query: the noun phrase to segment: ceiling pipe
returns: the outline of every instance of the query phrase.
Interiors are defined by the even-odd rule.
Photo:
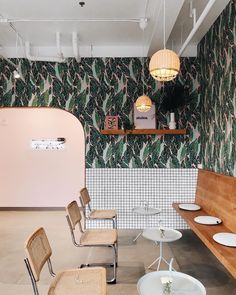
[[[7,23],[26,22],[132,22],[139,23],[140,19],[136,18],[128,19],[119,19],[113,18],[115,19],[109,18],[100,18],[82,19],[13,19],[1,18],[0,21],[0,23]]]
[[[81,59],[79,52],[78,43],[78,36],[76,32],[73,32],[72,35],[72,41],[73,53],[75,58],[78,63],[82,60]]]
[[[31,55],[30,50],[30,46],[31,48],[29,41],[25,42],[25,44],[26,58],[31,61],[39,61],[56,62],[61,63],[66,62],[66,60],[63,55],[61,51],[60,37],[60,33],[58,31],[56,34],[57,56],[35,56]]]
[[[207,4],[205,8],[197,21],[193,27],[193,28],[187,38],[179,51],[179,56],[181,56],[184,51],[193,37],[208,14],[212,7],[216,1],[217,0],[210,0]]]
[[[17,30],[14,25],[15,24],[12,24],[6,17],[5,19],[1,13],[0,16],[0,23],[6,24],[5,23],[11,28],[11,31],[12,29],[19,38],[21,45],[21,46],[24,51],[25,54],[24,40],[20,33]]]
[[[56,32],[56,41],[57,53],[58,57],[64,59],[63,52],[62,54],[61,47],[60,36],[60,32]]]
[[[190,15],[189,13],[190,18],[193,18],[193,26],[195,26],[196,22],[196,8],[193,8],[193,0],[191,0],[190,5]]]

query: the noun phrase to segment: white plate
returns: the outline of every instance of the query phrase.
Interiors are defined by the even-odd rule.
[[[218,233],[214,235],[213,238],[215,241],[223,245],[231,247],[236,247],[236,234],[232,233]]]
[[[208,216],[198,216],[194,218],[194,220],[196,223],[208,225],[216,225],[221,223],[222,222],[221,219],[217,218],[218,217]]]
[[[201,209],[201,207],[199,205],[195,204],[191,204],[185,203],[187,204],[179,204],[179,208],[184,210],[193,211],[197,211]]]

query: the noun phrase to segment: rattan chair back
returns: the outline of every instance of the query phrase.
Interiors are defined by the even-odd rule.
[[[48,240],[45,232],[44,228],[41,227],[38,229],[26,240],[25,245],[25,251],[31,267],[35,281],[39,281],[40,277],[40,274],[43,267],[46,262],[50,257],[52,253],[52,251]]]

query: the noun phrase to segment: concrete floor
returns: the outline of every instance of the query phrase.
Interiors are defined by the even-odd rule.
[[[30,281],[23,260],[25,256],[24,251],[24,242],[29,235],[37,228],[41,226],[45,228],[53,251],[52,262],[55,272],[68,268],[74,268],[83,263],[87,263],[92,261],[107,260],[110,256],[109,249],[78,249],[72,243],[67,223],[65,217],[65,212],[60,211],[48,212],[23,212],[1,211],[0,217],[0,294],[8,295],[19,294],[29,295],[33,293]],[[231,295],[236,294],[236,282],[218,261],[190,230],[184,230],[182,239],[178,241],[164,245],[164,254],[168,261],[173,256],[175,260],[174,265],[176,269],[194,276],[200,280],[205,286],[207,290],[207,295]],[[136,286],[138,279],[148,271],[147,266],[158,256],[158,247],[152,242],[140,237],[136,243],[131,242],[138,232],[133,230],[119,230],[119,263],[117,281],[117,285],[108,285],[108,295],[137,295]],[[39,288],[40,294],[46,294],[49,283],[51,278],[46,266],[42,273]],[[162,269],[167,268],[163,264]]]

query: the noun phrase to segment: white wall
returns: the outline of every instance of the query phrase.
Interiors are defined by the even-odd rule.
[[[79,191],[85,184],[85,143],[83,127],[76,117],[66,111],[50,108],[4,108],[0,110],[0,207],[63,207],[72,200],[77,198]],[[41,138],[56,138],[59,137],[66,137],[65,150],[38,151],[31,148],[31,140]]]
[[[168,169],[162,168],[109,168],[99,168],[95,169],[87,169],[86,182],[91,198],[93,208],[116,208],[118,215],[118,229],[139,229],[149,227],[157,227],[159,218],[163,225],[172,228],[182,229],[189,228],[185,222],[176,212],[172,206],[172,202],[183,203],[189,203],[194,202],[195,198],[196,185],[197,181],[198,169],[192,168],[172,168]],[[150,216],[147,221],[144,215],[138,215],[133,213],[132,208],[144,205],[143,200],[149,203],[149,206],[160,209],[161,211],[160,215]],[[100,223],[91,221],[87,226],[90,227],[108,226],[108,223],[103,222]],[[109,224],[111,227],[111,222]]]

